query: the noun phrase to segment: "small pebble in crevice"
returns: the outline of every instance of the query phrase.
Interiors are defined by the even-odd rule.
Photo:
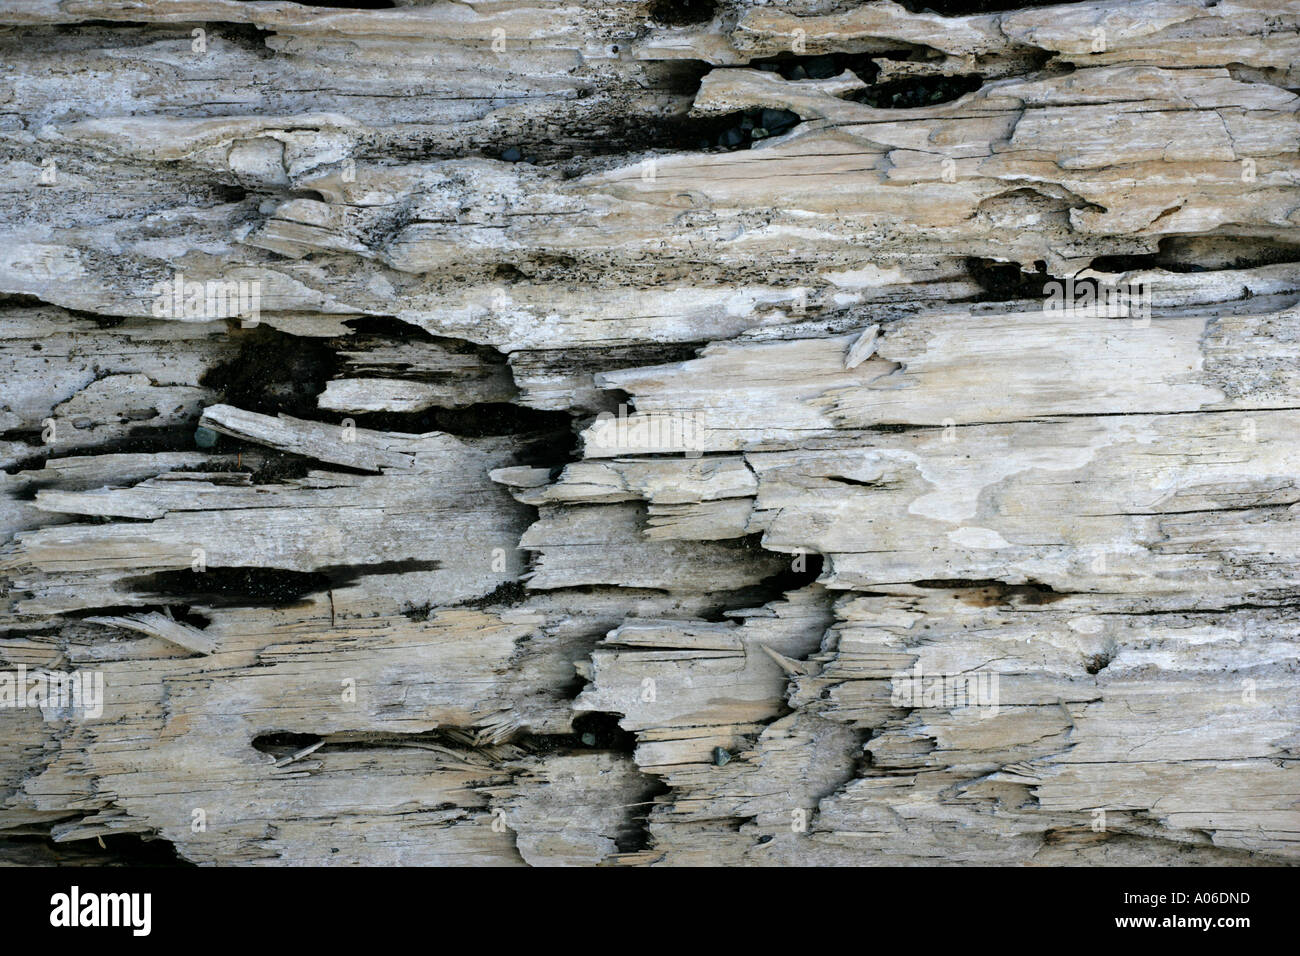
[[[763,71],[779,73],[785,80],[798,81],[809,79],[825,79],[838,76],[846,70],[853,72],[862,82],[872,83],[880,71],[875,59],[906,59],[910,56],[906,50],[899,53],[863,53],[859,54],[831,53],[816,55],[783,54],[750,61],[749,66]]]
[[[505,149],[501,152],[499,157],[502,161],[510,163],[517,163],[522,162],[532,165],[536,165],[537,161],[536,157],[531,155],[526,155],[518,146],[512,146]]]
[[[968,93],[979,89],[984,82],[983,77],[977,74],[961,74],[952,76],[917,76],[873,85],[868,88],[848,94],[847,99],[881,109],[897,109],[925,107],[953,101]]]
[[[789,110],[766,108],[751,108],[717,117],[694,120],[695,146],[700,149],[718,149],[732,151],[751,148],[755,142],[787,133],[801,122],[799,115]]]
[[[980,74],[924,75],[905,77],[877,83],[881,70],[879,60],[911,62],[925,61],[935,52],[923,47],[912,50],[855,54],[830,53],[813,56],[780,55],[751,61],[749,65],[760,70],[779,73],[784,79],[795,81],[836,77],[849,70],[870,87],[847,94],[846,99],[883,109],[918,108],[952,101],[981,87],[985,79]]]
[[[571,753],[587,751],[610,751],[631,755],[636,747],[636,735],[621,728],[618,723],[620,715],[594,711],[581,713],[573,719],[571,732],[566,734],[520,734],[511,738],[511,743],[531,753],[543,755],[557,753]]]
[[[603,750],[613,750],[631,754],[636,746],[636,735],[619,727],[619,716],[615,714],[591,711],[582,713],[573,720],[573,730],[586,747]],[[591,742],[587,743],[584,738],[589,738]]]

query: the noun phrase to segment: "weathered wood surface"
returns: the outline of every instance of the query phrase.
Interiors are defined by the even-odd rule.
[[[1300,860],[1300,428],[1300,4],[1291,0],[1116,0],[987,12],[910,10],[893,2],[412,2],[361,10],[236,0],[9,0],[0,6],[0,311],[2,672],[100,674],[103,708],[0,707],[0,862],[128,860],[163,845],[185,861],[222,864],[1284,864]],[[256,312],[157,304],[177,277],[257,290]],[[1049,281],[1075,278],[1142,290],[1125,315],[1054,304]]]

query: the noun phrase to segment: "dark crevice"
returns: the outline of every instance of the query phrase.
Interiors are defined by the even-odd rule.
[[[879,109],[899,109],[931,106],[953,101],[968,93],[979,89],[985,80],[980,74],[958,74],[960,75],[917,76],[875,84],[868,88],[848,94],[846,98]]]
[[[92,445],[75,445],[63,442],[42,445],[40,431],[16,430],[0,434],[0,441],[26,442],[35,448],[32,454],[15,462],[4,469],[7,474],[42,470],[46,461],[52,458],[69,459],[126,453],[141,454],[194,450],[194,428],[189,426],[168,426],[159,428],[142,427],[130,429],[126,437],[97,442]]]
[[[1069,0],[895,0],[911,13],[934,13],[943,16],[966,16],[1058,5]]]
[[[79,319],[92,322],[101,330],[120,326],[126,321],[124,317],[108,316],[89,311],[74,309],[52,303],[34,294],[12,293],[0,293],[0,308],[29,309],[53,309]]]
[[[410,342],[437,344],[453,352],[476,355],[487,368],[507,366],[505,358],[494,349],[463,340],[436,336],[390,317],[366,317],[347,321],[356,334],[332,339],[317,339],[290,335],[263,325],[253,329],[233,329],[242,339],[237,355],[206,373],[199,383],[219,393],[220,403],[267,415],[285,414],[298,418],[335,424],[349,421],[358,428],[407,434],[442,432],[465,438],[517,436],[520,447],[520,463],[528,464],[572,456],[576,443],[572,417],[567,412],[539,410],[510,402],[487,402],[452,408],[433,407],[415,412],[340,413],[317,408],[317,400],[329,381],[341,376],[391,375],[398,371],[382,365],[364,366],[364,351],[369,347]],[[301,477],[312,464],[305,458],[287,455],[267,461],[259,478]],[[208,436],[214,447],[230,453],[240,449],[231,440]],[[180,447],[192,447],[192,438]],[[420,375],[402,375],[416,380]]]
[[[639,795],[640,799],[615,839],[616,847],[620,853],[636,853],[652,848],[653,840],[649,825],[650,816],[658,804],[670,802],[666,799],[671,793],[671,789],[662,778],[643,773],[643,778],[646,782],[645,787]]]
[[[214,45],[226,41],[249,50],[262,58],[268,59],[276,55],[265,43],[265,38],[275,31],[254,24],[206,19],[195,21],[191,24],[89,19],[73,24],[59,24],[23,31],[29,42],[41,43],[41,33],[47,33],[52,37],[86,38],[96,43],[102,42],[102,32],[109,31],[114,34],[113,43],[121,48],[157,43],[160,37],[172,37],[190,43],[194,26],[201,26],[205,30],[208,49],[212,50]]]
[[[354,331],[355,335],[345,340],[345,343],[355,348],[369,338],[388,339],[404,342],[439,342],[446,343],[455,342],[459,344],[464,340],[437,337],[420,326],[405,322],[393,316],[365,316],[358,318],[346,320],[343,324]],[[478,346],[478,348],[496,352],[486,347]]]
[[[1279,596],[1277,603],[1266,603],[1244,602],[1231,604],[1216,608],[1204,607],[1162,608],[1151,610],[1138,610],[1112,611],[1100,610],[1094,613],[1100,615],[1122,615],[1127,617],[1144,616],[1183,615],[1226,615],[1235,614],[1245,611],[1263,611],[1300,610],[1300,601],[1290,599],[1289,596]]]
[[[919,75],[877,82],[881,69],[878,61],[920,62],[930,59],[936,52],[922,46],[915,49],[879,53],[830,53],[812,56],[786,54],[753,60],[749,65],[756,69],[778,73],[786,80],[824,79],[839,76],[846,70],[851,72],[869,88],[848,93],[847,99],[884,109],[916,108],[952,101],[969,92],[979,89],[985,79],[980,74],[936,75]]]
[[[1085,669],[1088,674],[1095,675],[1099,673],[1107,667],[1113,659],[1113,654],[1103,652],[1091,655],[1085,659]]]
[[[178,473],[195,472],[219,474],[248,474],[250,482],[255,485],[264,485],[289,482],[306,477],[310,471],[321,468],[321,463],[308,457],[247,442],[242,442],[224,435],[218,435],[212,449],[226,455],[236,455],[235,461],[223,460],[192,467],[183,466],[171,470]],[[330,470],[350,474],[365,475],[371,472],[346,466],[330,464]]]
[[[322,572],[304,572],[272,568],[238,567],[210,567],[203,571],[183,570],[167,571],[132,577],[121,582],[120,587],[136,594],[181,597],[213,606],[280,606],[294,603],[311,593],[327,590],[332,583]]]
[[[991,579],[927,579],[915,581],[914,585],[920,588],[954,590],[953,598],[973,606],[982,607],[1013,605],[1046,605],[1069,598],[1069,593],[1058,593],[1050,586],[1031,579],[1024,584],[1014,585]]]
[[[611,402],[611,413],[618,415],[630,415],[635,413],[635,398],[631,393],[623,389],[611,388],[601,390],[602,395],[607,396]]]
[[[566,116],[560,135],[519,140],[513,135],[508,139],[486,135],[472,146],[482,156],[503,161],[557,167],[566,179],[572,179],[600,166],[592,160],[613,156],[620,165],[628,154],[652,149],[678,151],[692,149],[699,136],[692,132],[697,119],[687,116],[691,103],[710,67],[700,60],[653,63],[664,75],[654,88],[671,101],[666,109],[638,109],[631,103],[614,113],[598,110]],[[464,155],[463,151],[448,150],[442,142],[424,144],[401,144],[393,146],[383,160],[427,161],[458,158]]]
[[[618,726],[619,715],[600,712],[584,712],[575,717],[570,733],[539,734],[526,732],[516,734],[509,738],[509,744],[531,755],[542,756],[593,751],[616,752],[631,755],[636,744],[636,735]],[[449,734],[459,741],[457,745],[464,746],[463,738],[475,735],[473,729],[458,733],[455,727],[420,734],[402,735],[403,739],[420,738],[442,740]],[[325,752],[338,746],[326,738]]]
[[[417,573],[439,570],[444,567],[443,561],[409,558],[361,564],[329,565],[320,567],[312,573],[325,575],[331,587],[338,588],[352,583],[363,575]]]
[[[310,748],[312,757],[321,758],[333,753],[385,750],[415,742],[435,742],[463,746],[463,742],[454,739],[449,732],[427,731],[411,733],[357,732],[345,731],[323,736],[318,734],[277,730],[260,733],[250,741],[252,748],[279,761]]]
[[[284,731],[277,731],[259,735],[252,740],[251,744],[254,749],[260,752],[274,757],[278,760],[297,752],[305,748],[321,742],[326,739],[318,735],[288,732]]]
[[[715,68],[714,64],[700,59],[683,58],[656,62],[653,64],[657,71],[658,87],[666,93],[681,97],[687,97],[692,100],[699,91],[704,77]]]
[[[464,437],[480,437],[510,435],[563,435],[566,444],[572,434],[572,420],[567,412],[547,411],[506,402],[471,405],[459,408],[431,408],[416,412],[387,412],[357,413],[350,416],[359,428],[417,434],[433,431],[441,431]]]
[[[641,111],[625,108],[589,121],[580,115],[567,119],[561,136],[489,141],[475,144],[482,156],[506,162],[558,166],[566,178],[574,178],[601,165],[592,161],[600,157],[623,156],[649,150],[675,152],[709,149],[732,150],[746,148],[759,140],[787,132],[800,122],[798,115],[782,109],[755,107],[718,116],[696,116],[689,112],[704,78],[714,67],[700,59],[653,63],[652,88],[670,99],[663,109]],[[448,157],[443,150],[422,150],[399,151],[396,158],[425,160]],[[834,61],[852,62],[871,76],[875,68],[865,56],[832,54]],[[777,57],[758,62],[761,68],[780,71],[787,58]],[[821,73],[825,66],[814,64],[814,72]],[[792,74],[797,71],[794,65],[787,68]],[[795,58],[806,61],[819,58]]]
[[[398,5],[392,0],[293,0],[301,6],[336,9],[377,10],[382,9],[395,9]],[[264,0],[240,0],[246,3],[260,3]]]
[[[560,699],[572,702],[577,699],[584,690],[591,685],[591,681],[575,671],[574,675],[570,681],[558,689],[557,695]]]
[[[212,187],[215,196],[223,203],[228,203],[232,204],[241,202],[247,198],[248,194],[247,190],[241,186],[221,184],[216,184]]]
[[[582,151],[585,157],[632,153],[647,150],[678,152],[708,149],[734,150],[748,148],[756,141],[790,132],[800,121],[800,117],[791,111],[756,107],[720,115],[694,116],[686,112],[690,102],[683,101],[681,111],[665,115],[632,115],[622,113],[609,119],[602,127],[588,131],[572,130],[571,135],[582,138]],[[486,153],[492,157],[513,162],[529,162],[546,155],[548,144],[532,144],[526,149],[516,146]],[[569,179],[585,172],[586,163],[571,154],[555,159],[565,164],[564,175]]]
[[[126,323],[127,317],[106,315],[100,313],[72,308],[54,303],[38,296],[24,293],[0,293],[0,308],[47,309],[53,309],[60,313],[93,323],[100,331],[119,327]]]
[[[823,571],[824,559],[822,555],[814,552],[791,555],[780,552],[769,551],[762,546],[762,533],[745,536],[741,541],[745,548],[768,555],[776,555],[787,560],[786,565],[777,573],[764,578],[755,588],[764,595],[763,603],[782,599],[786,592],[797,590],[814,583]]]
[[[573,420],[567,412],[546,411],[509,403],[486,403],[451,409],[434,407],[420,412],[400,413],[385,412],[350,415],[359,428],[414,434],[437,431],[464,438],[508,436],[515,438],[515,459],[518,464],[542,467],[555,463],[572,460],[578,456],[578,437],[573,426]],[[325,418],[341,416],[317,415]]]
[[[1093,259],[1089,268],[1100,272],[1117,273],[1140,270],[1157,269],[1179,273],[1194,273],[1230,269],[1245,269],[1300,262],[1300,245],[1234,237],[1174,237],[1161,238],[1156,253],[1100,256]]]
[[[219,44],[223,41],[242,48],[263,59],[271,59],[278,54],[266,45],[266,39],[276,32],[272,29],[249,23],[218,22],[204,21],[204,26],[207,31],[209,48],[211,48],[214,41]],[[151,30],[156,31],[164,25],[155,23],[150,25]],[[191,28],[180,27],[188,38]]]
[[[421,741],[446,743],[456,747],[471,747],[476,745],[465,742],[474,738],[478,732],[475,728],[443,727],[437,729],[412,733],[342,732],[325,735],[277,730],[269,730],[256,736],[251,743],[255,750],[281,759],[307,747],[322,744],[315,754],[323,756],[332,752],[381,749]],[[616,752],[631,755],[636,744],[636,735],[619,727],[619,715],[603,712],[583,712],[573,719],[571,732],[554,734],[516,733],[507,742],[530,755],[542,755],[595,751]]]
[[[941,425],[894,423],[880,423],[864,426],[863,431],[892,434],[926,430],[932,430],[945,427]]]
[[[73,24],[54,24],[46,28],[55,33],[67,35],[78,35],[86,31],[93,31],[110,29],[123,30],[139,30],[158,29],[158,24],[142,21],[85,19]]]
[[[31,866],[173,867],[194,865],[179,856],[173,843],[165,839],[138,834],[108,834],[101,837],[59,842],[45,834],[29,833],[0,835],[0,864]]]
[[[673,142],[661,144],[676,149],[717,149],[732,151],[751,148],[753,144],[764,139],[785,134],[801,122],[799,115],[789,110],[755,107],[722,115],[683,119]]]
[[[715,604],[693,611],[688,617],[693,620],[706,620],[713,623],[721,623],[725,620],[735,620],[736,611],[765,605],[772,601],[779,601],[787,591],[795,591],[814,582],[824,564],[822,555],[810,553],[805,556],[806,566],[804,571],[793,570],[798,556],[760,549],[769,557],[785,559],[784,570],[745,588],[738,588],[733,591],[719,591],[711,594]],[[811,582],[807,580],[816,563],[819,569]],[[776,585],[769,585],[768,581],[775,581]],[[794,588],[786,587],[793,581]],[[564,588],[566,594],[572,588]]]
[[[827,475],[826,480],[850,486],[871,488],[880,487],[881,482],[855,479],[840,475]]]
[[[816,55],[800,55],[789,53],[751,60],[749,66],[760,70],[779,73],[786,80],[824,79],[838,76],[848,69],[865,83],[873,83],[880,72],[876,59],[906,60],[910,58],[910,50],[895,53],[831,53]]]
[[[272,415],[283,413],[300,418],[312,418],[316,412],[316,398],[336,372],[338,363],[335,353],[326,340],[294,336],[263,325],[250,329],[233,328],[231,334],[239,338],[241,348],[232,359],[211,369],[200,378],[200,384],[219,392],[222,402],[249,411]]]
[[[1158,263],[1158,256],[1154,253],[1142,254],[1110,255],[1095,257],[1091,262],[1089,268],[1096,271],[1108,273],[1118,273],[1159,268],[1169,268]],[[1202,271],[1199,267],[1184,263],[1179,263],[1177,268],[1169,271]]]
[[[405,559],[366,564],[330,565],[309,572],[275,568],[253,567],[208,567],[203,572],[187,569],[159,572],[127,578],[120,582],[119,587],[131,593],[169,597],[186,598],[189,602],[219,607],[231,606],[270,607],[291,605],[308,596],[348,585],[365,575],[410,573],[437,570],[443,565],[436,561]]]
[[[577,738],[577,745],[583,748],[616,751],[631,755],[636,747],[637,739],[634,733],[622,729],[619,725],[619,715],[594,711],[580,713],[573,721],[573,736]]]
[[[844,98],[880,109],[910,109],[935,105],[958,99],[983,86],[984,76],[977,73],[920,75],[877,82],[880,74],[879,60],[920,61],[930,59],[931,51],[922,47],[913,50],[882,53],[825,53],[819,56],[797,56],[792,53],[750,61],[753,68],[779,74],[790,81],[836,77],[848,70],[868,85],[866,89],[851,92]]]
[[[989,259],[969,257],[964,262],[971,277],[984,292],[979,301],[1008,301],[1020,299],[1035,299],[1043,297],[1045,285],[1053,278],[1048,274],[1044,263],[1036,263],[1037,272],[1025,272],[1018,263],[1004,263]]]
[[[654,0],[648,11],[651,22],[669,26],[683,26],[707,23],[713,19],[717,10],[717,0]]]
[[[490,277],[493,281],[504,282],[516,282],[525,280],[529,277],[513,263],[498,263],[492,267]]]

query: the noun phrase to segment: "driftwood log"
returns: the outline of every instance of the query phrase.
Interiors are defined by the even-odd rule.
[[[0,295],[0,534],[0,858],[5,862],[131,862],[161,858],[216,864],[1279,864],[1300,861],[1300,161],[1300,3],[1295,0],[1114,0],[1057,5],[829,0],[401,0],[359,8],[227,0],[5,0],[0,6]],[[78,677],[81,697],[39,693]]]

